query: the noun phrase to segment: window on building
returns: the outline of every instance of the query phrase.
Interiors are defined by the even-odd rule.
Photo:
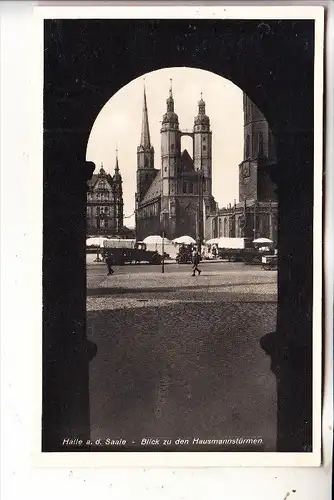
[[[175,149],[175,145],[173,144],[171,144],[171,151],[174,151]]]
[[[206,145],[203,145],[203,151],[206,151]]]
[[[107,205],[104,209],[104,212],[107,213],[109,212],[109,208]]]
[[[228,229],[227,222],[228,222],[226,217],[225,219],[224,217],[224,235],[225,237],[228,236]]]
[[[223,220],[219,219],[219,225],[218,236],[221,237],[222,235],[222,221]]]
[[[187,183],[183,182],[183,193],[187,193]]]
[[[245,154],[246,158],[249,158],[250,156],[250,138],[249,134],[247,134],[246,139]]]
[[[203,142],[206,142],[206,137],[204,136],[203,138]]]
[[[189,193],[192,194],[193,192],[193,183],[189,183]]]

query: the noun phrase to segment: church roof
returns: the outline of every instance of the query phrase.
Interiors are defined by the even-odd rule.
[[[193,160],[186,149],[182,152],[181,157],[181,171],[184,172],[190,172],[194,171],[194,165]]]
[[[152,200],[160,196],[161,194],[161,170],[158,170],[156,175],[153,181],[145,195],[142,201],[144,203]]]

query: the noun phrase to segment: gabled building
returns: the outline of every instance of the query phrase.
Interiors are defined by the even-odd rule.
[[[115,236],[122,235],[127,230],[123,226],[123,201],[122,178],[119,168],[118,157],[116,154],[116,163],[113,177],[105,171],[102,164],[98,173],[93,175],[91,179],[88,183],[87,202],[87,236],[97,236],[101,235],[110,236]]]

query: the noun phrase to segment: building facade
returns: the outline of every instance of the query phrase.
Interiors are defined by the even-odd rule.
[[[112,176],[104,170],[102,164],[98,174],[94,174],[88,183],[87,202],[87,235],[91,237],[94,236],[122,236],[126,230],[123,225],[123,201],[122,178],[119,168],[118,157],[116,154],[116,162],[114,175]]]
[[[175,111],[173,92],[171,86],[166,103],[166,112],[163,116],[161,128],[161,160],[159,169],[155,168],[154,149],[150,140],[150,136],[146,93],[144,88],[144,99],[141,137],[140,144],[137,149],[137,181],[136,204],[136,236],[140,240],[150,235],[164,233],[169,240],[187,234],[198,240],[203,240],[205,231],[204,221],[206,217],[217,213],[217,205],[212,194],[212,133],[210,127],[210,120],[205,111],[205,103],[202,97],[198,103],[198,112],[193,124],[193,128],[189,130],[180,130],[178,116]],[[193,146],[192,157],[186,149],[181,152],[181,139],[184,135],[192,138]]]
[[[267,121],[261,112],[251,100],[244,94],[243,100],[244,122],[244,157],[239,166],[239,202],[231,204],[224,208],[218,210],[217,214],[209,216],[206,229],[206,238],[227,237],[245,237],[252,240],[261,237],[269,238],[277,243],[277,217],[278,209],[277,198],[270,174],[271,169],[276,165],[275,141]]]

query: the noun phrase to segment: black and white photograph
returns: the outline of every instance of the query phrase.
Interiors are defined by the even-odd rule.
[[[323,118],[323,10],[319,8],[232,8],[212,14],[213,8],[201,8],[192,14],[181,8],[105,8],[48,8],[37,9],[36,33],[40,34],[41,136],[40,164],[43,171],[43,258],[41,355],[39,445],[40,455],[72,463],[77,457],[89,463],[180,464],[187,459],[195,464],[224,465],[320,465],[321,419],[322,164]]]

